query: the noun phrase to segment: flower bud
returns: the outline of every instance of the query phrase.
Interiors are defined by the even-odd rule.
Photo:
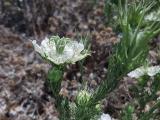
[[[80,105],[85,105],[89,102],[91,95],[88,91],[84,90],[80,91],[77,97],[77,103]]]
[[[97,111],[101,111],[101,105],[98,103],[95,107]]]

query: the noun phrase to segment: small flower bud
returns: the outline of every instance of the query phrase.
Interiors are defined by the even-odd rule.
[[[97,111],[101,111],[101,105],[99,104],[98,103],[95,107]]]
[[[85,105],[89,102],[91,95],[90,93],[87,92],[89,91],[83,90],[81,91],[80,91],[77,97],[77,103],[80,105]]]

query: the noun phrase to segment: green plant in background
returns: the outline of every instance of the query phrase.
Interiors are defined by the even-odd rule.
[[[159,20],[158,14],[157,12],[159,11],[160,1],[158,0],[126,0],[105,0],[105,5],[104,12],[107,19],[107,24],[108,24],[113,27],[116,32],[121,32],[120,28],[121,30],[120,24],[121,24],[119,20],[119,1],[120,3],[122,8],[127,8],[126,12],[129,14],[125,14],[128,16],[128,20],[131,26],[136,27],[138,23],[140,18],[144,12],[140,12],[143,11],[145,7],[145,11],[146,9],[145,15],[144,13],[145,18],[141,27],[145,26],[148,22],[152,21],[157,21],[157,18],[154,18],[157,16]],[[154,15],[155,15],[153,19],[152,16]]]
[[[137,21],[133,23],[130,17],[133,16],[134,12],[129,12],[131,11],[135,11],[138,9],[140,9],[138,4],[132,4],[128,5],[128,4],[123,5],[120,1],[118,9],[118,18],[117,18],[119,23],[121,32],[122,33],[120,43],[118,43],[115,47],[114,53],[110,58],[108,72],[106,80],[104,80],[97,90],[97,92],[93,94],[93,99],[91,99],[95,102],[97,102],[105,97],[106,94],[110,92],[117,87],[118,84],[120,79],[124,76],[130,71],[140,66],[145,62],[148,55],[149,47],[149,43],[152,38],[160,32],[160,24],[156,22],[149,23],[145,24],[145,16],[147,13],[152,7],[153,3],[149,4],[145,3],[141,9],[139,17],[136,19]],[[145,26],[143,25],[146,24]]]
[[[111,25],[113,23],[110,21],[113,21],[113,18],[116,18],[116,11],[117,13],[116,9],[113,8],[116,8],[117,3],[118,5],[118,0],[105,0],[104,14],[106,19],[105,23],[106,21],[106,25],[107,24]],[[116,27],[116,22],[115,25]]]
[[[125,5],[125,7],[122,7],[122,5],[120,1],[118,9],[119,13],[118,17],[122,35],[119,43],[115,46],[114,53],[110,58],[109,62],[109,66],[108,70],[107,79],[102,82],[102,83],[97,90],[97,91],[93,96],[93,101],[96,102],[104,98],[107,93],[111,91],[116,87],[119,82],[119,80],[129,72],[134,69],[142,65],[145,61],[147,57],[149,49],[149,45],[148,44],[152,38],[160,32],[160,24],[155,23],[149,24],[145,26],[142,29],[141,27],[143,24],[145,17],[146,11],[147,13],[148,6],[144,6],[142,10],[141,11],[142,14],[138,20],[137,23],[136,27],[132,25],[132,21],[129,20],[129,16],[133,16],[128,13],[132,7]],[[137,9],[138,5],[137,7],[133,8]]]

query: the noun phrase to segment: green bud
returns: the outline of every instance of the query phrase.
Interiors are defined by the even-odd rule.
[[[83,90],[79,92],[77,98],[77,103],[80,105],[85,105],[89,102],[91,95],[90,93],[87,92],[89,91]]]
[[[134,111],[134,107],[130,105],[129,105],[127,109],[127,110],[129,113],[133,113]]]
[[[57,67],[53,67],[48,73],[48,79],[52,81],[53,82],[57,82],[62,78],[63,74],[62,70]]]
[[[101,106],[99,102],[95,107],[97,111],[101,111]]]

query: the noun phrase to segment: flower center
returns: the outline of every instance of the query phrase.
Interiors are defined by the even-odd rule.
[[[65,46],[68,42],[68,38],[63,38],[65,37],[61,38],[58,36],[54,36],[49,39],[52,40],[53,40],[55,44],[57,54],[58,53],[59,54],[63,54],[63,53]]]
[[[64,50],[66,43],[67,42],[63,41],[61,39],[57,41],[55,41],[56,47],[56,49],[57,53],[62,54]]]

